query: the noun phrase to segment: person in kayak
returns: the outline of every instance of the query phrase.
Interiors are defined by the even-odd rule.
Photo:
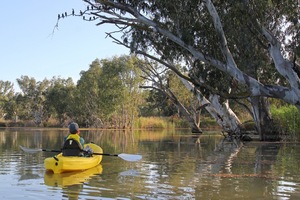
[[[64,142],[62,150],[63,155],[66,156],[83,156],[88,157],[92,156],[93,152],[91,148],[88,145],[84,146],[85,140],[79,135],[80,133],[79,127],[77,123],[73,122],[69,125],[69,133],[68,135],[64,137]]]
[[[80,135],[80,132],[78,124],[74,122],[73,122],[69,124],[69,135],[65,136],[64,139],[64,143],[69,139],[73,139],[77,141],[81,145],[81,149],[83,149],[85,141]]]

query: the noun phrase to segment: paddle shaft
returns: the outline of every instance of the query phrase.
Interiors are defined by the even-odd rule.
[[[50,152],[59,152],[57,153],[63,152],[61,150],[57,150],[45,149],[41,149],[41,151]]]
[[[61,150],[49,149],[41,149],[41,151],[50,152],[54,152],[59,153],[63,152]],[[118,156],[118,154],[114,154],[104,153],[92,153],[95,155],[110,156]],[[85,152],[84,149],[83,152]]]
[[[112,156],[118,156],[118,154],[114,154],[102,153],[92,153],[95,155]],[[63,152],[61,150],[57,150],[47,149],[41,149],[42,151],[49,152],[59,152],[57,153]],[[84,149],[83,152],[85,152]]]
[[[112,156],[118,156],[118,154],[114,154],[102,153],[92,153],[95,155]],[[42,151],[49,152],[59,152],[57,153],[63,152],[61,150],[57,150],[47,149],[41,149]]]
[[[110,156],[120,156],[118,154],[114,154],[102,153],[94,153],[92,154],[97,155]]]

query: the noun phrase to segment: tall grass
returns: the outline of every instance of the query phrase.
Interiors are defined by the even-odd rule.
[[[163,129],[168,127],[167,122],[164,118],[156,117],[140,117],[137,121],[137,126],[135,127],[142,129]]]
[[[166,129],[185,128],[190,128],[188,123],[184,120],[179,118],[169,117],[141,117],[136,121],[135,126],[135,128],[144,129]]]
[[[298,109],[295,106],[291,105],[286,105],[288,106],[283,106],[279,107],[271,106],[271,113],[273,118],[280,126],[285,128],[285,130],[290,136],[299,138],[300,134],[300,113]]]
[[[141,129],[189,129],[191,128],[189,123],[184,119],[177,117],[140,117],[135,123],[135,124],[134,128]],[[211,118],[207,117],[203,117],[201,121],[201,127],[204,128],[213,128],[217,129],[218,127],[216,121]]]

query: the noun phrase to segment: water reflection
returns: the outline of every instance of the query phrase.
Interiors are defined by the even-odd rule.
[[[119,173],[120,176],[134,176],[135,177],[140,176],[139,172],[138,171],[133,169],[130,169]]]
[[[64,187],[74,185],[83,184],[83,183],[88,181],[89,180],[94,176],[99,175],[102,173],[102,166],[101,164],[97,166],[87,170],[80,172],[71,172],[59,174],[55,174],[52,172],[46,171],[44,177],[44,179],[45,185],[49,186],[53,186],[58,187],[56,186]]]
[[[33,129],[21,130],[1,129],[0,134],[0,191],[3,199],[17,199],[24,198],[39,199],[43,198],[52,199],[99,199],[103,198],[110,199],[298,199],[300,192],[300,177],[299,173],[300,159],[300,143],[273,143],[251,142],[238,146],[231,143],[222,143],[223,137],[219,135],[208,134],[200,136],[200,143],[196,143],[198,138],[187,133],[166,131],[146,132],[139,131],[135,132],[88,130],[82,130],[81,134],[87,142],[93,142],[101,146],[106,153],[130,153],[143,155],[143,159],[138,162],[127,162],[117,157],[104,157],[99,168],[80,173],[57,175],[45,173],[43,165],[44,159],[55,154],[42,152],[35,154],[27,154],[19,150],[19,145],[32,148],[60,149],[63,137],[67,134],[67,130],[49,129]]]

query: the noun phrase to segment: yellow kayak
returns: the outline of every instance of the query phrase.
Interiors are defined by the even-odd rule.
[[[92,157],[74,156],[63,156],[61,152],[60,154],[56,155],[57,156],[47,158],[44,160],[44,164],[45,168],[47,171],[51,171],[56,174],[60,173],[76,171],[80,171],[89,169],[99,165],[102,160],[102,155],[93,155]],[[88,146],[92,149],[94,153],[98,153],[102,154],[103,152],[102,148],[96,144],[90,143],[89,144],[85,144],[84,147]]]

